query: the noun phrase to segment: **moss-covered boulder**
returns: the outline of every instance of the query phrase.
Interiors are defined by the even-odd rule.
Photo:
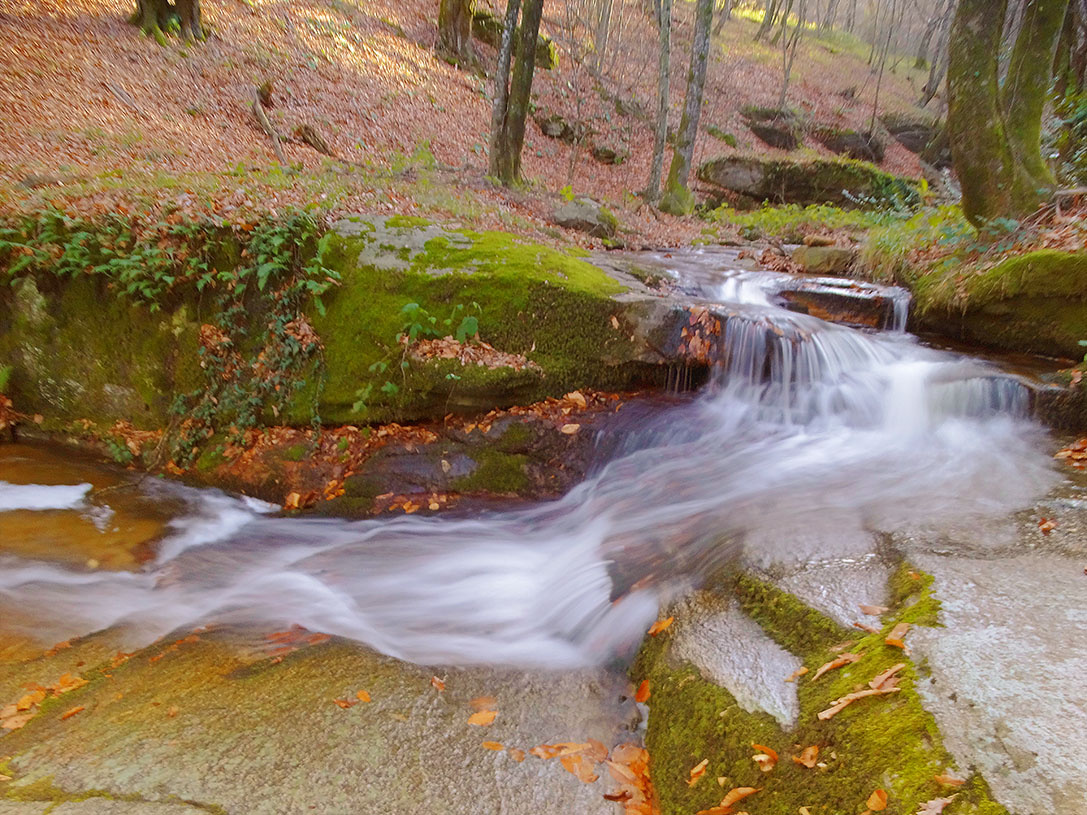
[[[556,210],[554,217],[556,225],[584,232],[595,237],[609,239],[614,238],[618,230],[618,220],[610,210],[601,204],[587,197],[582,197],[566,202]]]
[[[504,21],[501,17],[483,9],[478,9],[473,13],[472,24],[472,35],[480,41],[494,48],[499,48],[505,27]],[[537,38],[537,42],[534,67],[551,70],[558,66],[558,54],[556,46],[550,38],[540,34]],[[520,26],[515,29],[514,35],[515,41],[520,35]]]
[[[913,291],[916,321],[923,327],[991,347],[1054,356],[1081,358],[1084,350],[1079,341],[1087,339],[1087,254],[1053,250],[1041,250],[1010,257],[984,269],[969,265],[951,267],[941,266],[915,273],[908,283]]]
[[[827,126],[816,126],[810,131],[814,138],[830,151],[849,158],[877,163],[881,163],[885,157],[886,145],[877,133],[861,133],[854,130]]]
[[[807,205],[830,203],[847,208],[878,206],[890,204],[916,206],[920,201],[915,182],[886,173],[868,163],[845,160],[812,160],[808,161],[768,160],[751,156],[726,156],[708,160],[699,167],[698,178],[703,182],[724,192],[736,193],[760,201],[767,200],[777,203]]]

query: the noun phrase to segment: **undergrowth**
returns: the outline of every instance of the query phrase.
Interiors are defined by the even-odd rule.
[[[901,223],[907,216],[895,210],[842,209],[828,204],[811,205],[804,207],[794,204],[779,206],[766,205],[756,210],[738,210],[726,204],[709,213],[708,218],[714,222],[734,226],[745,239],[775,238],[788,243],[800,243],[806,235],[833,230],[843,230],[858,233],[885,226]]]

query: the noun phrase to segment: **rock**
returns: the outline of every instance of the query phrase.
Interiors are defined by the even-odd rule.
[[[847,273],[851,268],[855,258],[854,252],[849,248],[830,246],[810,246],[806,245],[798,247],[793,251],[792,260],[803,268],[806,273],[828,275],[838,275]]]
[[[707,133],[714,138],[722,141],[730,147],[735,148],[739,145],[736,138],[732,133],[727,132],[716,126],[711,125],[707,127]]]
[[[614,215],[605,207],[592,199],[585,197],[581,197],[563,204],[555,213],[554,217],[555,223],[563,227],[585,232],[595,237],[609,239],[615,237],[618,229],[618,222]]]
[[[582,122],[569,122],[559,114],[552,114],[546,115],[542,113],[536,116],[535,120],[543,135],[560,140],[569,144],[581,141],[591,133],[590,128]]]
[[[932,118],[921,115],[915,115],[903,113],[888,113],[880,117],[880,121],[892,136],[907,149],[916,154],[921,154],[936,138],[940,130],[938,121]]]
[[[809,161],[769,160],[748,156],[726,156],[708,160],[699,167],[698,178],[708,184],[758,200],[804,205],[826,203],[847,207],[871,206],[880,203],[916,206],[920,201],[914,182],[883,172],[870,164],[818,159]]]
[[[503,18],[484,10],[477,10],[473,13],[472,24],[472,36],[484,43],[496,49],[500,47],[504,26]],[[537,42],[535,58],[535,67],[550,70],[557,68],[558,60],[557,50],[553,40],[541,34],[537,38]],[[514,32],[515,39],[519,36],[520,28],[518,25]]]
[[[629,152],[621,148],[615,148],[605,145],[594,145],[591,149],[591,154],[596,161],[603,164],[612,165],[616,165],[624,163],[629,157]]]
[[[818,235],[808,235],[804,237],[803,242],[804,246],[813,247],[823,247],[836,245],[833,237]]]
[[[867,133],[863,134],[853,130],[843,129],[833,127],[821,126],[812,129],[812,136],[832,152],[855,159],[880,163],[884,160],[886,146],[878,135]]]
[[[802,127],[799,119],[792,111],[773,108],[765,108],[749,105],[742,109],[741,114],[751,130],[760,140],[772,147],[785,150],[795,150],[802,142]]]

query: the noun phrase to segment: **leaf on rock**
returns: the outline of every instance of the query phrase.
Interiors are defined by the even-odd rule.
[[[593,762],[585,757],[583,754],[564,755],[560,757],[560,762],[564,768],[584,783],[593,783],[600,777],[593,770]]]
[[[608,748],[601,741],[591,738],[587,739],[589,747],[586,751],[586,755],[595,763],[600,763],[604,761],[608,758],[609,752]]]
[[[947,773],[936,775],[933,779],[939,784],[955,788],[963,786],[965,784],[965,780]]]
[[[880,616],[889,611],[888,607],[875,605],[859,604],[859,607],[863,614],[871,616]]]
[[[894,627],[885,639],[885,644],[905,650],[904,638],[910,627],[909,623],[902,622],[894,626]]]
[[[357,701],[350,700],[344,699],[334,699],[333,702],[338,706],[343,709],[348,709],[352,707],[357,704]]]
[[[944,797],[933,799],[921,805],[916,814],[917,815],[940,815],[944,810],[958,795],[954,794],[948,797]]]
[[[873,812],[883,811],[887,807],[888,801],[888,794],[882,789],[876,789],[868,798],[866,804],[867,808]]]
[[[789,675],[784,681],[788,683],[790,682],[794,682],[800,677],[807,674],[809,671],[808,667],[802,666]]]
[[[869,683],[869,687],[873,689],[878,689],[892,686],[890,680],[895,677],[897,673],[906,667],[906,663],[899,663],[874,677]]]
[[[693,767],[689,772],[688,786],[690,787],[695,785],[705,774],[710,759],[704,759]]]
[[[486,749],[496,751],[502,751],[505,749],[504,745],[498,742],[492,741],[483,741],[482,746]]]
[[[817,762],[820,749],[818,745],[813,745],[803,749],[799,756],[792,756],[792,760],[796,763],[810,769],[815,767]]]
[[[82,706],[77,706],[72,708],[71,708],[62,714],[60,718],[62,720],[66,720],[84,711],[86,707]]]
[[[510,748],[509,753],[510,757],[515,761],[519,763],[524,761],[526,755],[524,751],[518,748]]]
[[[497,702],[496,698],[492,696],[481,696],[472,699],[469,704],[475,711],[488,711],[496,709]]]
[[[753,742],[752,748],[758,752],[752,756],[753,760],[757,763],[762,772],[767,773],[773,770],[778,761],[778,754],[773,749]]]
[[[481,710],[469,716],[468,723],[477,726],[488,726],[496,719],[496,712],[491,710]]]
[[[360,689],[356,694],[357,700],[364,703],[368,703],[371,702],[371,697],[369,693],[364,689]]]
[[[737,802],[754,794],[760,791],[761,788],[745,787],[739,787],[731,790],[725,795],[721,802],[721,806],[730,807]]]
[[[46,693],[44,689],[36,689],[21,697],[16,703],[16,711],[20,712],[30,710],[46,698]]]
[[[650,697],[650,689],[649,680],[645,679],[640,684],[637,689],[634,697],[636,702],[641,703],[645,703]]]
[[[852,653],[845,653],[826,663],[820,667],[812,678],[812,682],[816,681],[827,672],[858,661],[862,656]]]
[[[431,685],[439,692],[443,692],[445,689],[445,682],[436,676],[432,676],[430,682]]]
[[[648,633],[650,636],[654,636],[670,627],[674,621],[674,616],[670,616],[664,619],[658,620],[649,628]]]

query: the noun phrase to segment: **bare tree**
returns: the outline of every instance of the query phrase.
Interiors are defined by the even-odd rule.
[[[492,148],[490,160],[493,174],[505,185],[510,186],[521,179],[521,156],[525,132],[525,124],[529,106],[539,28],[542,15],[542,0],[523,0],[519,33],[517,37],[515,58],[505,107],[498,130],[492,133]],[[492,110],[492,126],[497,117]],[[512,31],[513,26],[508,26],[506,31]]]
[[[660,0],[658,15],[659,34],[658,83],[658,106],[654,142],[654,149],[646,196],[649,203],[656,203],[659,193],[663,164],[663,156],[667,138],[668,114],[670,102],[670,67],[672,0]]]

